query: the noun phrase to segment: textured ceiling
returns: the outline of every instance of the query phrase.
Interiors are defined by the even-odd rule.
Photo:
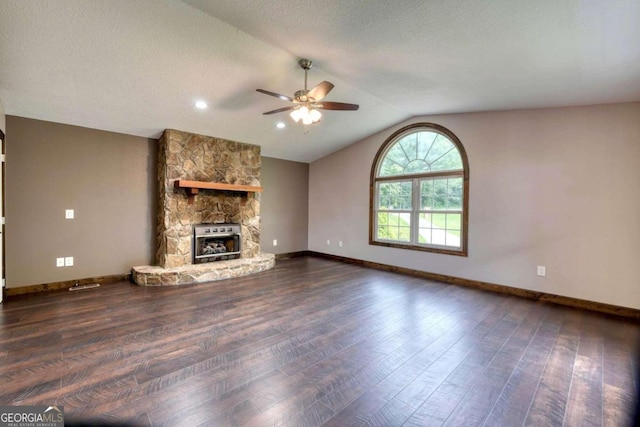
[[[305,1],[297,0],[100,0],[1,0],[0,5],[0,98],[8,114],[156,138],[165,127],[261,145],[264,156],[309,162],[410,117],[431,114],[640,101],[640,3],[636,0],[496,0],[492,1],[360,0]],[[309,73],[310,87],[326,79],[336,86],[326,100],[361,104],[358,112],[325,112],[322,122],[305,135],[302,126],[293,124],[287,114],[264,116],[260,113],[287,105],[284,101],[255,92],[257,87],[288,95],[303,87],[305,74],[296,66],[299,57],[312,59],[315,65]],[[194,110],[193,103],[200,98],[210,103],[205,111]],[[287,122],[286,129],[275,129],[276,121]]]

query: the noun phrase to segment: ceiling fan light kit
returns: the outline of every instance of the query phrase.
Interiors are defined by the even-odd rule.
[[[293,110],[290,115],[294,120],[297,124],[300,120],[305,125],[315,124],[319,122],[322,116],[321,112],[314,108],[309,109],[307,106],[302,106]]]
[[[312,66],[312,61],[307,59],[300,59],[298,62],[299,66],[305,71],[305,80],[304,89],[295,92],[293,98],[283,95],[262,89],[256,91],[287,101],[291,102],[295,105],[265,112],[264,115],[268,115],[286,111],[291,111],[290,116],[296,123],[301,122],[305,127],[305,134],[309,129],[309,125],[319,123],[322,117],[321,110],[355,111],[360,107],[356,104],[352,104],[336,102],[319,102],[335,87],[332,83],[325,81],[321,82],[310,90],[307,89],[307,75],[308,71]]]

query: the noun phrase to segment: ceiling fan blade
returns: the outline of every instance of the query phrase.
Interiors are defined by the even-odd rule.
[[[258,92],[278,98],[286,101],[293,102],[293,98],[291,98],[291,97],[279,94],[269,91],[261,89],[256,89]]]
[[[287,107],[281,108],[274,110],[273,110],[263,113],[263,115],[268,115],[278,113],[295,109],[298,106],[291,106]]]
[[[317,108],[327,110],[347,110],[354,111],[359,109],[359,105],[355,104],[344,103],[338,102],[322,102],[317,105]]]
[[[323,81],[317,85],[308,92],[307,97],[312,98],[316,101],[318,101],[322,99],[333,89],[334,85],[327,81]]]

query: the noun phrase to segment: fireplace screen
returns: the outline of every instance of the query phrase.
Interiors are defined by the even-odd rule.
[[[239,224],[201,224],[194,226],[193,251],[193,263],[195,264],[236,258],[240,258],[241,248],[241,228]]]

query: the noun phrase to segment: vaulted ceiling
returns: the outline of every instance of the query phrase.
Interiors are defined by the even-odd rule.
[[[0,5],[0,98],[7,114],[157,138],[165,127],[261,145],[264,156],[311,162],[385,128],[416,115],[640,101],[640,3],[636,0],[445,0],[315,0],[162,0],[1,0]],[[286,114],[263,116],[262,112],[286,106],[286,102],[254,91],[261,88],[291,96],[304,85],[304,74],[297,64],[299,57],[315,61],[308,78],[310,87],[326,79],[336,85],[326,100],[360,104],[358,112],[325,112],[322,123],[312,126],[308,134]],[[203,111],[193,108],[196,100],[206,100],[210,106]],[[279,120],[287,124],[283,130],[275,127]]]

